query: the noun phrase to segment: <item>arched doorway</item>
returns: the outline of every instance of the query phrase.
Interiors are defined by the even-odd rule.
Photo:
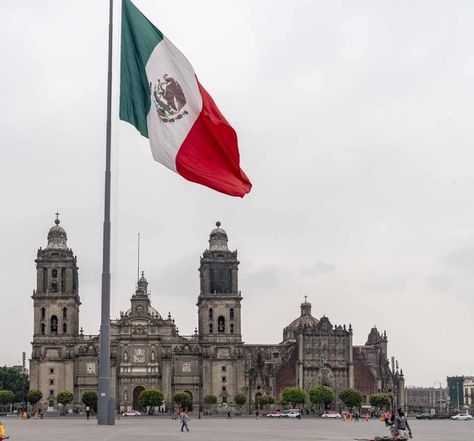
[[[140,386],[137,386],[133,391],[133,410],[141,411],[144,409],[143,408],[140,403],[139,398],[140,393],[144,390],[144,387]]]
[[[260,409],[259,400],[261,396],[262,398],[262,393],[258,392],[255,395],[255,409]]]
[[[192,411],[193,409],[193,396],[191,392],[187,390],[183,391],[190,396],[190,403],[188,407],[188,411]]]

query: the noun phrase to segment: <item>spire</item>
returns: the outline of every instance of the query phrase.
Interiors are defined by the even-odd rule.
[[[382,342],[383,340],[383,338],[377,329],[376,325],[374,325],[370,332],[367,340],[366,345],[376,345]]]
[[[305,299],[303,303],[299,306],[301,306],[301,316],[307,315],[311,316],[311,303],[307,302],[307,295],[305,295],[304,298]]]
[[[148,291],[147,286],[148,288],[148,282],[144,275],[144,271],[142,271],[141,276],[142,277],[138,280],[137,287],[134,297],[139,296],[146,296],[148,295]]]

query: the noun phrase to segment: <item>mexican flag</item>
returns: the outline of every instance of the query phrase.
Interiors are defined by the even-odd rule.
[[[237,136],[234,130],[220,112],[212,98],[198,81],[192,66],[184,56],[135,6],[130,0],[123,0],[122,6],[120,103],[120,119],[132,123],[141,134],[149,139],[154,159],[188,180],[204,185],[225,194],[242,197],[250,191],[252,185],[244,172],[240,169]]]

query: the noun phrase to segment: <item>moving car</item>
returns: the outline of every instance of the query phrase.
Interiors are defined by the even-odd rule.
[[[300,411],[297,409],[290,409],[288,410],[284,410],[281,415],[281,417],[286,418],[296,418],[300,417]]]
[[[467,413],[460,413],[451,417],[452,420],[471,420],[473,416]]]
[[[421,420],[426,419],[431,420],[433,417],[434,416],[430,413],[420,413],[416,415],[416,419]]]
[[[141,416],[141,412],[132,410],[132,411],[125,412],[121,415],[125,417],[130,416]]]
[[[266,415],[267,418],[280,418],[282,415],[282,413],[278,411],[273,411],[275,412],[272,412]]]
[[[339,419],[341,418],[341,414],[337,412],[325,412],[322,416],[322,418],[332,418]]]

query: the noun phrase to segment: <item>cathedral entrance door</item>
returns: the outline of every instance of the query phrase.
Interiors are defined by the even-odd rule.
[[[190,397],[190,403],[187,409],[188,411],[192,411],[193,409],[193,396],[191,392],[187,390],[183,392],[187,393]]]
[[[140,403],[139,398],[140,393],[145,389],[145,388],[141,386],[137,386],[133,391],[133,410],[141,411],[144,409],[143,408]]]

